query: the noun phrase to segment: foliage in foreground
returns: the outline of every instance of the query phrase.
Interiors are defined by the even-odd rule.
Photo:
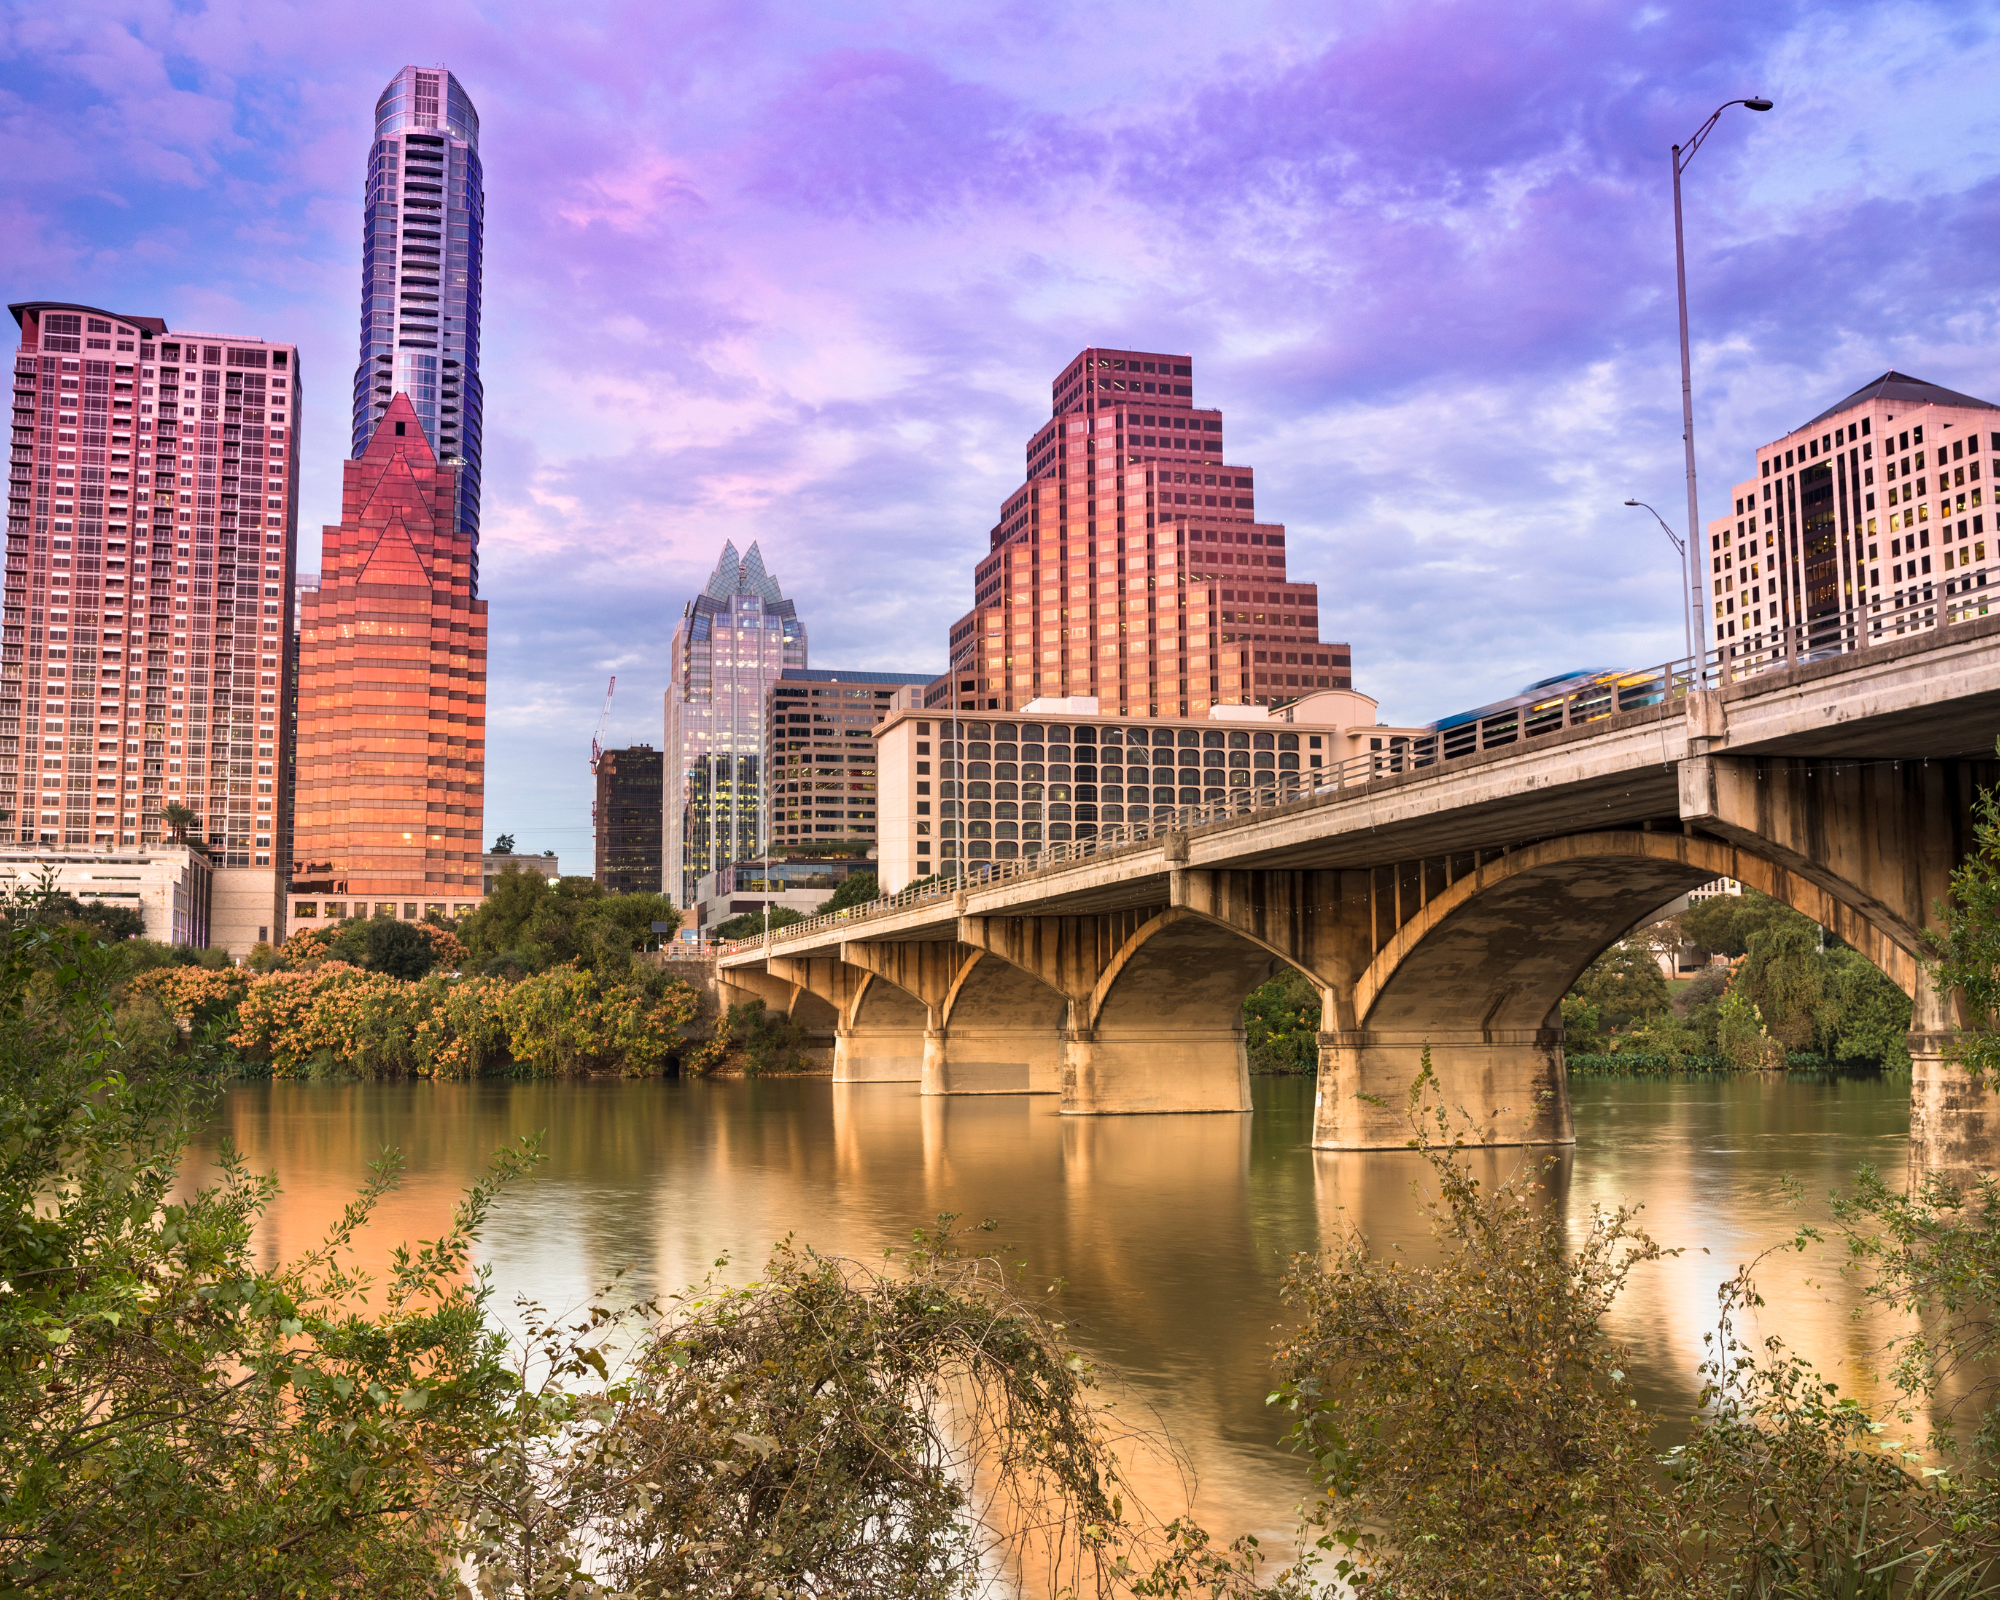
[[[1951,875],[1948,899],[1934,907],[1938,926],[1925,934],[1930,962],[1926,975],[1945,993],[1956,993],[1965,1023],[1944,1053],[1978,1080],[2000,1069],[2000,787],[1979,790],[1973,808],[1974,837],[1967,855]]]
[[[536,1316],[530,1363],[554,1371],[569,1387],[548,1394],[512,1448],[494,1453],[470,1493],[480,1575],[498,1595],[976,1595],[996,1567],[1034,1576],[1047,1592],[1115,1592],[1132,1584],[1138,1557],[1158,1558],[1170,1541],[1132,1505],[1116,1459],[1117,1436],[1093,1398],[1094,1371],[1044,1312],[1021,1297],[997,1262],[960,1254],[946,1220],[882,1268],[825,1257],[787,1242],[773,1252],[759,1281],[738,1290],[711,1285],[681,1298],[652,1324],[635,1360],[617,1369],[602,1360],[617,1320],[600,1309],[587,1326]],[[1241,1557],[1197,1555],[1186,1568],[1241,1579]]]
[[[190,1075],[166,1070],[131,1079],[118,1070],[110,1000],[118,963],[80,934],[15,929],[0,939],[0,1517],[0,1593],[113,1596],[335,1594],[419,1595],[450,1592],[439,1565],[453,1514],[443,1488],[487,1440],[511,1381],[483,1315],[484,1285],[468,1273],[470,1244],[498,1180],[523,1164],[517,1153],[467,1195],[445,1237],[399,1252],[371,1310],[359,1304],[364,1284],[344,1265],[344,1246],[394,1178],[385,1164],[319,1249],[276,1270],[259,1265],[251,1234],[274,1189],[225,1152],[220,1180],[180,1193],[176,1180],[192,1133],[207,1113],[210,1092]]]
[[[1343,1574],[1365,1590],[1401,1596],[1929,1596],[2000,1594],[2000,1529],[1987,1430],[1950,1473],[1927,1468],[1774,1337],[1753,1351],[1734,1338],[1734,1317],[1757,1299],[1746,1271],[1726,1287],[1692,1438],[1662,1465],[1647,1443],[1661,1420],[1636,1402],[1602,1322],[1635,1266],[1663,1254],[1628,1210],[1596,1211],[1573,1249],[1562,1210],[1546,1202],[1532,1163],[1489,1191],[1473,1179],[1440,1114],[1422,1115],[1427,1072],[1413,1092],[1436,1261],[1415,1263],[1352,1232],[1322,1259],[1296,1259],[1285,1289],[1300,1325],[1281,1350],[1278,1392],[1323,1497],[1312,1517]],[[1972,1218],[1906,1200],[1867,1178],[1843,1213],[1859,1260],[1873,1265],[1875,1295],[1926,1314],[1928,1334],[1904,1347],[1903,1383],[1917,1397],[1969,1360],[1990,1357],[1998,1199],[1989,1183]]]

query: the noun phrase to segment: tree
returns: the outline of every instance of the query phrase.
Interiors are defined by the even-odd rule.
[[[1940,927],[1925,934],[1930,959],[1925,974],[1941,994],[1958,1002],[1963,1024],[1945,1054],[1979,1079],[2000,1069],[2000,789],[1980,789],[1974,807],[1972,848],[1950,878],[1948,897],[1936,907]]]
[[[515,836],[507,832],[497,835],[489,852],[494,855],[510,855],[514,853],[515,847]]]
[[[1047,1312],[1018,1294],[997,1261],[960,1256],[945,1217],[889,1266],[823,1256],[787,1240],[747,1288],[705,1284],[657,1312],[638,1340],[608,1312],[566,1320],[529,1307],[535,1359],[557,1382],[521,1409],[518,1445],[492,1454],[464,1493],[467,1518],[485,1531],[473,1560],[484,1591],[500,1595],[899,1596],[932,1600],[990,1592],[995,1574],[1035,1562],[1041,1592],[1109,1594],[1134,1575],[1131,1556],[1159,1542],[1118,1470],[1112,1416],[1092,1405],[1093,1369]],[[606,1358],[636,1341],[637,1359],[614,1370]]]
[[[880,894],[877,876],[871,872],[854,872],[843,878],[831,897],[819,905],[816,914],[826,914],[869,903],[878,898]]]
[[[1491,1189],[1477,1181],[1431,1092],[1428,1061],[1410,1097],[1414,1141],[1430,1189],[1431,1261],[1378,1250],[1351,1228],[1323,1257],[1295,1257],[1284,1291],[1298,1324],[1280,1350],[1277,1394],[1322,1495],[1307,1513],[1354,1589],[1422,1600],[1624,1600],[1991,1594],[2000,1568],[2000,1509],[1990,1475],[1931,1474],[1908,1447],[1882,1442],[1880,1424],[1771,1336],[1753,1348],[1739,1338],[1736,1319],[1760,1303],[1747,1268],[1724,1285],[1693,1433],[1661,1466],[1648,1437],[1662,1420],[1639,1404],[1603,1325],[1635,1266],[1666,1253],[1636,1227],[1631,1209],[1593,1212],[1572,1248],[1571,1219],[1540,1190],[1545,1166],[1525,1162]],[[1899,1375],[1905,1399],[1927,1395],[1948,1372],[1986,1367],[2000,1348],[1994,1336],[2000,1191],[1989,1179],[1972,1207],[1946,1185],[1913,1200],[1864,1173],[1863,1189],[1841,1209],[1857,1264],[1875,1272],[1871,1293],[1914,1313]]]
[[[1288,964],[1244,999],[1243,1013],[1250,1070],[1257,1073],[1282,1074],[1314,1073],[1317,1069],[1321,1003],[1317,986]]]
[[[253,1239],[275,1188],[225,1151],[218,1180],[191,1183],[186,1151],[214,1110],[210,1082],[165,1061],[138,1078],[119,1072],[110,993],[123,963],[78,930],[13,925],[0,934],[0,1219],[0,1575],[8,1592],[129,1597],[365,1593],[394,1599],[439,1594],[439,1569],[454,1547],[452,1481],[474,1468],[517,1392],[471,1265],[471,1244],[498,1184],[525,1167],[527,1153],[512,1153],[472,1191],[441,1238],[398,1252],[371,1305],[346,1251],[396,1177],[385,1163],[317,1250],[273,1267]]]
[[[1686,943],[1709,953],[1735,957],[1747,954],[1752,936],[1774,923],[1796,920],[1816,927],[1791,908],[1753,889],[1745,888],[1740,895],[1718,894],[1694,903],[1676,919]]]
[[[804,921],[804,914],[792,908],[774,906],[769,909],[742,913],[715,925],[710,931],[710,938],[717,942],[727,942],[758,937],[768,928],[773,931]]]
[[[1669,989],[1652,952],[1642,944],[1620,942],[1604,952],[1578,977],[1563,1005],[1564,1027],[1588,1048],[1599,1048],[1630,1028],[1658,1021],[1669,1013]]]
[[[1795,913],[1771,919],[1751,935],[1733,987],[1758,1009],[1768,1033],[1789,1051],[1801,1052],[1828,1047],[1837,1028],[1837,1001],[1831,992],[1817,925]]]
[[[162,809],[160,814],[163,822],[171,832],[174,842],[178,844],[187,844],[186,834],[200,824],[200,815],[180,802],[168,802]]]
[[[740,1042],[749,1075],[754,1076],[764,1072],[797,1070],[808,1064],[803,1049],[807,1036],[805,1029],[787,1015],[768,1011],[760,998],[730,1006],[726,1018],[728,1036]]]
[[[649,894],[610,895],[592,877],[549,878],[509,863],[495,879],[493,891],[456,929],[472,960],[494,975],[495,961],[537,972],[570,960],[604,975],[626,975],[634,969],[633,955],[650,941],[652,922],[678,922],[678,913],[668,896]]]
[[[422,979],[435,965],[435,951],[431,942],[415,924],[387,917],[370,918],[362,930],[363,965],[369,970],[407,981]]]

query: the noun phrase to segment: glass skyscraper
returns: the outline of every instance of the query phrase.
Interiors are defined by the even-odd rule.
[[[479,352],[483,234],[483,177],[478,152],[478,116],[462,86],[446,69],[405,66],[378,99],[365,193],[360,350],[353,391],[352,457],[361,458],[394,393],[406,393],[440,464],[458,467],[456,530],[471,542],[476,594],[483,404]]]
[[[807,666],[807,638],[793,602],[783,597],[776,578],[767,573],[755,542],[742,557],[728,541],[703,592],[687,603],[672,641],[670,679],[665,705],[663,890],[684,908],[694,903],[697,882],[708,874],[756,854],[764,835],[765,774],[763,770],[766,692],[786,669]]]

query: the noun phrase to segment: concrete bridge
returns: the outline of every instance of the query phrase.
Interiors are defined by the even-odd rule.
[[[1323,1004],[1315,1146],[1359,1151],[1405,1144],[1404,1094],[1428,1048],[1443,1095],[1494,1145],[1571,1142],[1559,1001],[1591,960],[1693,885],[1731,876],[1803,912],[1855,946],[1913,998],[1912,1164],[1991,1170],[2000,1128],[1992,1096],[1941,1059],[1956,1013],[1921,977],[1922,935],[1971,839],[1975,789],[2000,779],[2000,616],[1953,621],[1805,660],[1780,655],[1665,674],[1637,709],[1526,714],[1414,769],[1311,776],[1315,789],[1265,794],[1266,803],[1067,847],[1007,875],[814,919],[723,954],[717,974],[726,1000],[753,997],[833,1037],[835,1078],[919,1081],[925,1094],[1057,1093],[1065,1114],[1248,1111],[1250,1104],[1241,1001],[1284,963],[1316,985]]]

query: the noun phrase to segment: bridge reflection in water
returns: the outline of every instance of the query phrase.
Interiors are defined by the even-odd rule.
[[[498,1145],[546,1129],[547,1166],[498,1207],[482,1250],[506,1310],[517,1293],[570,1307],[622,1266],[637,1294],[665,1294],[699,1280],[725,1252],[729,1279],[748,1280],[772,1242],[790,1234],[823,1250],[873,1259],[943,1211],[1002,1221],[996,1239],[1038,1288],[1060,1278],[1069,1319],[1085,1349],[1125,1375],[1133,1408],[1152,1406],[1185,1447],[1200,1483],[1195,1508],[1211,1529],[1285,1534],[1304,1486],[1297,1464],[1277,1443],[1283,1420],[1265,1409],[1269,1350],[1284,1316],[1276,1296],[1290,1254],[1317,1249],[1351,1221],[1381,1247],[1428,1254],[1411,1191],[1419,1166],[1407,1151],[1317,1152],[1311,1148],[1311,1080],[1255,1080],[1253,1117],[1060,1117],[1054,1096],[920,1096],[916,1085],[806,1081],[244,1085],[227,1094],[221,1122],[258,1170],[276,1169],[285,1187],[261,1240],[272,1258],[317,1240],[386,1143],[406,1152],[410,1175],[361,1248],[379,1270],[393,1241],[439,1233],[460,1190]],[[1573,1218],[1597,1204],[1643,1201],[1648,1228],[1686,1255],[1643,1270],[1614,1320],[1642,1395],[1675,1417],[1688,1413],[1717,1283],[1748,1255],[1792,1233],[1800,1220],[1779,1189],[1787,1172],[1820,1197],[1867,1159],[1893,1171],[1904,1155],[1908,1089],[1879,1083],[1813,1084],[1750,1080],[1578,1085],[1574,1098],[1578,1145],[1559,1159],[1553,1194]],[[1763,1321],[1864,1396],[1866,1358],[1886,1328],[1848,1317],[1854,1300],[1833,1259],[1786,1255],[1768,1266]],[[1546,1152],[1500,1148],[1476,1153],[1487,1177]],[[1144,1486],[1156,1506],[1170,1510],[1175,1484],[1155,1473]]]

